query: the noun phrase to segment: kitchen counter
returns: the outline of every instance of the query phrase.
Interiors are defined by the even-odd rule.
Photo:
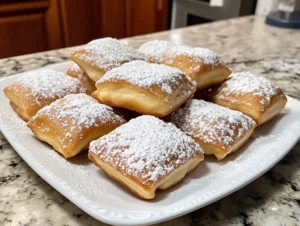
[[[241,18],[222,21],[170,31],[124,39],[127,44],[137,47],[144,42],[155,39],[169,40],[175,43],[209,48],[218,53],[233,71],[249,70],[254,73],[263,75],[271,79],[289,95],[300,100],[300,31],[271,27],[264,24],[264,17],[251,16]],[[238,191],[210,205],[186,215],[160,224],[165,226],[176,225],[248,225],[300,225],[300,143],[298,143],[286,157],[265,174]],[[89,216],[55,190],[36,174],[17,154],[0,132],[0,225],[87,225],[91,226],[106,225]],[[21,72],[68,60],[69,49],[58,50],[4,59],[0,59],[0,78]]]

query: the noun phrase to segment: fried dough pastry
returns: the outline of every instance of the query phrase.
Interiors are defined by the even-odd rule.
[[[96,100],[86,94],[71,94],[61,99],[56,101],[42,109],[28,122],[28,126],[39,139],[51,145],[58,152],[62,154],[66,159],[76,155],[83,150],[87,149],[90,142],[110,132],[122,124],[126,122],[122,115],[110,107],[100,103]]]
[[[45,106],[69,94],[76,93],[84,93],[87,91],[78,79],[72,78],[61,72],[58,72],[51,69],[44,69],[26,73],[22,75],[14,82],[6,87],[4,90],[5,95],[9,98],[12,107],[16,112],[23,120],[28,121],[32,117],[41,109]]]
[[[98,99],[102,103],[112,106],[125,108],[144,114],[153,115],[159,117],[164,117],[184,103],[189,98],[195,93],[195,83],[187,76],[179,70],[165,65],[153,64],[143,61],[132,61],[110,71],[105,74],[96,84],[97,89],[93,94],[94,97]]]
[[[202,100],[191,99],[183,107],[176,110],[171,116],[171,121],[189,136],[193,137],[196,142],[203,148],[205,154],[214,154],[219,161],[224,158],[229,154],[235,151],[245,143],[250,137],[257,124],[254,120],[240,112]]]
[[[158,188],[164,190],[174,185],[183,179],[185,175],[197,167],[199,162],[203,160],[203,153],[201,147],[190,137],[186,135],[172,124],[163,122],[163,121],[153,116],[140,116],[121,126],[112,132],[91,143],[88,156],[91,161],[105,172],[111,177],[125,186],[141,198],[146,199],[153,199],[155,196],[155,192]]]

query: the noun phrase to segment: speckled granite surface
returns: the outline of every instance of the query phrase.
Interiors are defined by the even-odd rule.
[[[128,44],[137,47],[142,43],[154,39],[165,39],[180,44],[207,47],[218,53],[221,57],[234,71],[249,70],[254,73],[263,74],[278,84],[288,95],[300,99],[300,31],[276,28],[265,25],[263,17],[245,17],[177,30],[125,39]],[[289,154],[268,172],[245,187],[229,196],[206,207],[176,219],[159,224],[160,225],[191,225],[195,226],[208,225],[300,225],[300,143],[298,143]],[[20,158],[0,132],[0,225],[106,225],[89,216],[57,192],[42,179]],[[0,60],[0,78],[52,64],[62,62],[67,60],[69,49],[34,54]]]

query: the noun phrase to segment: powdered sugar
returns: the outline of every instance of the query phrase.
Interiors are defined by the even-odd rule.
[[[167,62],[172,63],[175,57],[183,55],[191,57],[193,61],[198,62],[203,62],[204,64],[208,64],[213,66],[217,64],[221,64],[222,63],[214,52],[208,49],[204,48],[200,48],[198,47],[194,48],[187,46],[171,46],[165,54],[164,58]]]
[[[150,91],[154,93],[156,92],[152,88],[152,86],[156,85],[160,87],[162,91],[168,94],[172,94],[173,90],[173,87],[179,87],[185,79],[190,83],[191,89],[192,91],[196,84],[187,76],[181,71],[175,68],[170,67],[165,65],[153,64],[143,61],[133,61],[122,65],[121,67],[115,68],[105,74],[97,83],[98,84],[109,81],[112,82],[117,82],[121,80],[125,81],[129,83],[137,86],[146,88]]]
[[[112,107],[102,104],[97,101],[91,97],[85,94],[70,94],[61,99],[56,101],[40,110],[32,119],[34,122],[37,118],[45,116],[51,120],[53,124],[59,125],[63,128],[64,132],[64,137],[61,138],[61,143],[64,143],[65,139],[69,139],[73,132],[74,133],[81,134],[81,130],[101,126],[106,124],[115,125],[119,125],[125,123],[125,119],[119,114],[114,111]],[[45,130],[49,129],[44,124],[43,129]]]
[[[87,74],[75,63],[73,63],[69,68],[67,71],[67,74],[72,77],[75,78],[79,79],[79,80],[82,84],[87,89],[87,93],[90,94],[95,91],[96,87],[95,86],[95,82],[89,78]]]
[[[40,70],[27,73],[18,79],[15,83],[20,84],[24,87],[29,88],[31,92],[26,92],[25,96],[34,98],[34,101],[32,101],[32,104],[36,104],[43,105],[42,102],[44,100],[58,99],[72,93],[84,93],[87,91],[78,79],[72,78],[61,72],[58,72],[51,69],[43,69],[45,70]]]
[[[82,80],[86,80],[87,76],[84,72],[76,63],[72,63],[72,64],[68,70],[69,71],[72,73],[75,73],[78,77],[79,80],[84,79]]]
[[[221,145],[224,149],[229,148],[238,140],[245,135],[248,131],[256,126],[256,122],[254,120],[240,112],[231,110],[227,108],[211,103],[201,100],[192,99],[187,102],[185,106],[181,108],[176,110],[176,112],[172,114],[172,122],[189,135],[199,139],[204,142],[210,144],[217,145]]]
[[[156,117],[150,116],[140,116],[119,127],[115,130],[90,144],[90,151],[96,155],[101,159],[116,168],[121,169],[123,173],[139,178],[143,178],[143,183],[154,182],[163,177],[165,177],[178,167],[194,157],[201,155],[202,150],[198,144],[194,142],[194,140],[186,135],[176,127],[170,123],[166,123]]]
[[[257,96],[261,98],[260,103],[263,104],[270,104],[271,98],[278,93],[279,89],[276,85],[266,78],[261,76],[257,76],[249,72],[241,72],[232,74],[230,78],[226,82],[222,84],[221,88],[221,92],[217,96],[218,98],[223,99],[232,99],[230,96],[233,94],[239,95],[251,93],[253,96]]]
[[[85,53],[79,51],[78,53],[75,49],[75,55],[79,58],[83,59],[83,60],[92,64],[106,71],[110,70],[112,68],[120,66],[122,63],[127,62],[134,60],[143,60],[143,57],[133,48],[121,42],[116,39],[110,38],[103,38],[101,39],[93,40],[86,45],[77,49],[78,50],[84,49]]]
[[[140,46],[139,51],[139,52],[149,60],[150,60],[156,63],[160,63],[161,62],[163,57],[166,52],[173,44],[171,42],[163,40],[155,40],[147,42]]]

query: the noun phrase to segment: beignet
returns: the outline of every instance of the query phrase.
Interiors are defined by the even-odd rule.
[[[97,89],[93,94],[93,96],[105,104],[112,106],[126,108],[140,113],[163,117],[167,115],[181,105],[195,93],[195,83],[187,76],[179,70],[165,65],[153,64],[143,61],[132,61],[110,71],[105,74],[96,84]]]
[[[13,108],[17,113],[23,120],[28,121],[31,117],[35,115],[37,111],[48,105],[56,100],[61,98],[69,94],[76,93],[85,93],[86,89],[83,86],[78,79],[72,78],[61,72],[58,72],[51,69],[44,69],[26,73],[22,75],[14,82],[6,87],[5,86],[4,93],[9,99]]]
[[[205,154],[214,154],[218,160],[224,159],[226,155],[235,151],[247,141],[253,132],[254,128],[256,127],[256,123],[254,120],[240,112],[231,110],[231,109],[201,100],[191,99],[183,107],[176,110],[171,116],[171,121],[189,136],[193,137],[196,142],[203,148]]]
[[[163,64],[171,66],[180,69],[197,82],[197,90],[209,87],[213,85],[219,84],[223,82],[230,75],[231,71],[224,63],[215,53],[208,49],[202,48],[194,48],[186,46],[171,46],[165,54],[161,62]]]
[[[87,90],[87,94],[89,94],[89,95],[96,90],[95,83],[95,82],[88,77],[84,72],[76,63],[72,63],[72,65],[68,68],[67,72],[67,76],[68,75],[79,80],[82,84]]]
[[[162,60],[164,55],[170,47],[174,45],[171,42],[163,40],[154,40],[145,43],[141,45],[138,51],[144,56],[145,60],[149,62],[150,63],[161,63]]]
[[[281,89],[277,87],[274,83],[266,78],[261,76],[257,76],[249,72],[239,72],[231,75],[229,79],[217,88],[210,91],[210,97],[211,101],[217,104],[228,107],[234,110],[240,111],[254,119],[257,123],[259,125],[269,120],[276,115],[283,109],[287,102],[287,98]]]
[[[28,126],[39,139],[53,146],[54,149],[62,154],[65,158],[69,158],[88,148],[89,143],[93,140],[97,139],[113,130],[122,124],[126,122],[122,115],[117,112],[112,108],[103,104],[101,104],[96,100],[86,94],[70,94],[61,99],[56,101],[40,110],[28,123]]]
[[[103,38],[101,39],[94,40],[85,45],[81,47],[76,48],[70,55],[70,59],[77,63],[90,78],[94,81],[99,80],[105,73],[113,68],[121,66],[121,64],[134,60],[143,60],[143,58],[138,51],[116,39],[110,38]]]
[[[141,116],[131,120],[110,133],[95,141],[91,142],[88,157],[93,162],[111,177],[124,185],[141,198],[146,199],[154,199],[156,189],[167,189],[182,180],[186,174],[196,168],[199,162],[203,160],[203,153],[201,148],[196,142],[170,123],[166,123],[159,119],[153,116]]]

